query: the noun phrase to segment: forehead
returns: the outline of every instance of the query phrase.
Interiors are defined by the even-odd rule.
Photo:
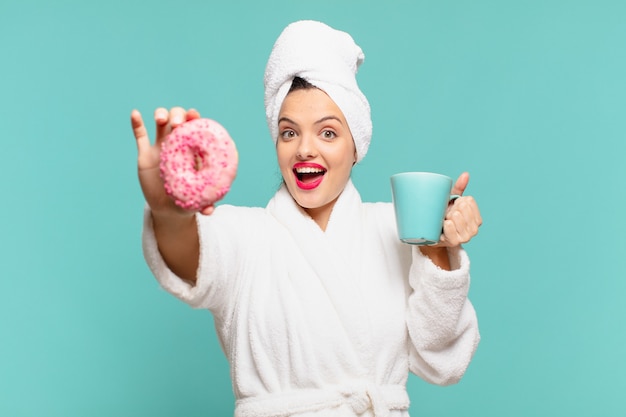
[[[290,118],[298,116],[304,118],[310,116],[317,119],[320,116],[334,116],[339,117],[342,121],[346,121],[343,113],[332,99],[322,90],[315,88],[303,89],[293,91],[288,94],[282,104],[279,117],[285,116]]]

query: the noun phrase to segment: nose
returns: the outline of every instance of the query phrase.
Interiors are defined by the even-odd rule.
[[[305,134],[300,137],[300,140],[296,152],[296,157],[301,160],[306,160],[314,158],[317,156],[317,153],[314,141],[314,139],[311,135]]]

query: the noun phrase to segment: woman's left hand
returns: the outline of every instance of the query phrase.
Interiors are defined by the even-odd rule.
[[[468,242],[478,233],[478,230],[482,223],[482,218],[476,202],[474,198],[470,196],[461,196],[469,183],[469,174],[465,171],[458,178],[452,190],[452,194],[461,195],[448,206],[444,221],[443,228],[443,234],[439,243],[437,246],[455,247]]]

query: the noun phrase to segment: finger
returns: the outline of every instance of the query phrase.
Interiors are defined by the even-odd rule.
[[[456,232],[456,236],[460,243],[465,243],[470,239],[471,235],[471,227],[466,217],[466,213],[462,210],[458,210],[452,213],[451,220],[453,221]]]
[[[211,215],[214,211],[215,209],[214,205],[209,205],[211,206],[205,207],[205,208],[201,210],[201,214],[206,215]]]
[[[195,109],[192,108],[187,111],[186,118],[187,121],[196,119],[200,118],[200,113]]]
[[[181,107],[174,107],[169,111],[164,108],[160,108],[156,109],[154,114],[156,125],[157,136],[156,141],[158,145],[167,138],[171,131],[186,121],[199,118],[200,116],[199,112],[193,108],[187,111]]]
[[[446,219],[444,225],[444,231],[446,242],[452,245],[460,244],[469,242],[473,237],[477,235],[482,219],[480,216],[477,205],[473,197],[467,196],[458,199],[453,209],[446,215]]]
[[[154,117],[156,126],[156,141],[159,145],[169,133],[170,131],[168,125],[169,113],[166,109],[161,107],[156,109],[154,113]]]
[[[452,214],[455,216],[462,216],[462,223],[464,227],[461,227],[461,221],[457,222],[458,225],[457,228],[459,230],[460,234],[469,233],[475,228],[475,221],[473,213],[472,206],[474,203],[473,198],[469,196],[465,196],[458,199],[455,206],[455,210]]]
[[[482,218],[479,211],[478,206],[475,200],[472,196],[465,196],[460,199],[459,207],[458,208],[463,215],[468,228],[467,230],[471,237],[475,236],[478,232],[478,228],[482,225]]]
[[[472,225],[473,228],[475,228],[475,233],[477,233],[478,229],[482,224],[482,218],[477,204],[473,197],[468,196],[466,201],[467,206],[466,213],[467,213],[466,218],[468,219],[468,223]]]
[[[469,182],[469,173],[465,172],[463,172],[458,178],[455,184],[452,189],[451,194],[456,195],[462,195],[466,188]]]
[[[170,109],[169,116],[169,123],[171,127],[172,130],[180,125],[186,121],[186,114],[187,112],[181,107],[172,107],[174,108]]]
[[[136,141],[137,147],[139,154],[144,152],[150,148],[150,140],[148,136],[147,130],[144,123],[141,115],[139,111],[135,109],[131,113],[131,124]]]
[[[440,240],[443,245],[449,247],[454,247],[459,245],[460,243],[459,237],[453,220],[449,219],[445,219],[443,226],[443,233]]]
[[[474,209],[475,214],[476,218],[476,222],[478,227],[482,226],[483,222],[482,216],[477,206]]]
[[[456,212],[451,219],[444,220],[444,232],[442,241],[444,241],[447,246],[451,247],[460,245],[469,242],[476,233],[472,230],[477,230],[466,223],[463,214],[459,212]]]

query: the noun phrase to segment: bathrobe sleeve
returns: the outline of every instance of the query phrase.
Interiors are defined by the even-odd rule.
[[[142,239],[144,256],[149,267],[162,288],[194,308],[208,309],[218,316],[232,303],[237,289],[242,265],[245,264],[245,253],[254,253],[248,248],[253,240],[249,236],[255,236],[259,225],[255,214],[260,212],[252,208],[245,208],[226,205],[219,205],[211,216],[196,214],[200,243],[200,257],[196,285],[191,284],[178,276],[171,271],[160,254],[154,233],[150,211],[146,208],[144,214],[144,226]]]
[[[475,310],[468,298],[470,278],[469,271],[469,259],[465,251],[461,248],[450,250],[450,256],[452,271],[443,271],[436,266],[416,247],[412,247],[412,263],[409,274],[409,282],[411,289],[408,301],[407,325],[411,342],[409,362],[410,370],[428,382],[439,385],[448,385],[458,382],[466,371],[477,347],[480,338]]]

